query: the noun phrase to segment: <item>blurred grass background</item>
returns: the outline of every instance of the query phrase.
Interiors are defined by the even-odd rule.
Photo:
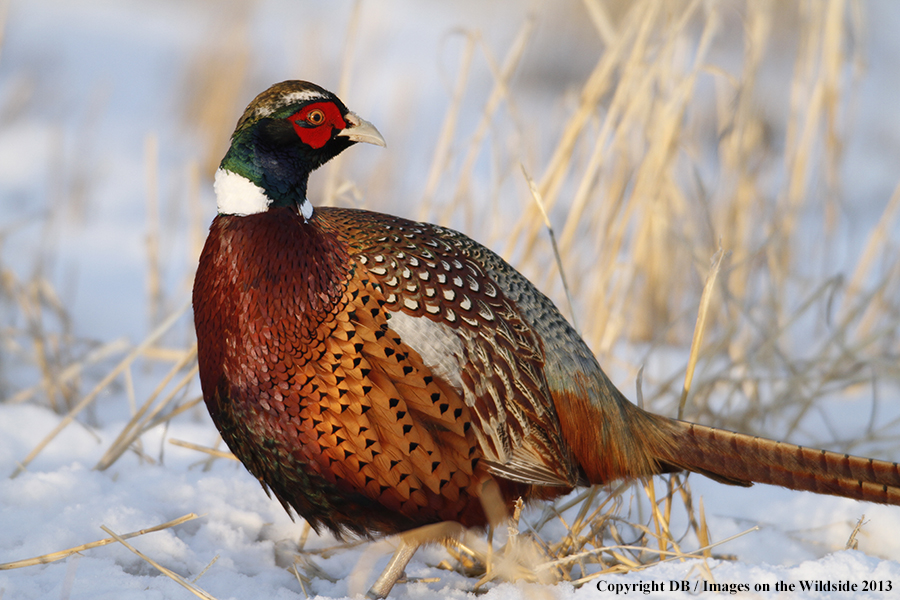
[[[870,1],[821,0],[787,3],[772,0],[484,2],[369,2],[297,3],[194,0],[160,3],[145,35],[164,47],[171,34],[175,50],[146,65],[126,54],[116,67],[73,83],[48,36],[45,50],[9,51],[8,35],[0,47],[0,159],[11,158],[25,123],[51,122],[27,186],[6,168],[0,243],[0,403],[39,403],[90,429],[104,420],[98,402],[116,406],[126,424],[117,440],[105,444],[97,467],[106,468],[128,451],[153,461],[141,448],[140,434],[176,418],[205,419],[194,369],[193,331],[183,310],[198,252],[214,210],[210,181],[238,116],[251,97],[277,80],[302,77],[333,90],[386,135],[388,150],[354,149],[312,176],[310,196],[314,202],[357,206],[449,225],[494,248],[540,287],[575,323],[616,383],[633,399],[640,368],[642,404],[663,414],[676,415],[704,284],[719,248],[725,256],[713,286],[684,415],[690,420],[802,443],[896,459],[898,455],[898,329],[900,269],[897,259],[896,129],[886,114],[880,135],[860,139],[894,103],[867,89],[875,48]],[[82,239],[102,201],[124,180],[119,235],[140,242],[108,266],[93,253],[84,263],[72,241]],[[148,3],[125,7],[96,2],[84,6],[85,39],[107,39],[114,52],[120,24],[141,16]],[[133,326],[121,332],[84,324],[69,297],[75,287],[95,312],[123,313]],[[556,235],[572,301],[567,300],[548,234],[522,170],[534,180]],[[4,31],[19,38],[34,33],[16,21],[34,22],[20,2],[3,2]],[[610,530],[597,526],[579,544],[545,540],[553,556],[601,543]],[[93,285],[85,271],[122,268],[132,287]],[[103,158],[120,145],[136,159],[122,171]],[[126,138],[110,142],[111,114],[133,126]],[[588,522],[597,495],[590,492],[578,521]],[[655,526],[667,548],[664,510]],[[25,469],[53,435],[19,464]],[[845,400],[860,422],[847,424]],[[681,499],[689,515],[697,509],[687,494]],[[138,68],[157,72],[145,84]],[[692,517],[695,534],[703,540],[702,524]],[[63,3],[44,2],[64,14]]]

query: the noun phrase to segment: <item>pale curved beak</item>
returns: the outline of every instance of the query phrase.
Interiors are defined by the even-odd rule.
[[[336,135],[346,137],[355,142],[364,142],[386,147],[385,140],[377,129],[369,122],[361,118],[353,112],[349,112],[345,117],[348,127],[339,131]]]

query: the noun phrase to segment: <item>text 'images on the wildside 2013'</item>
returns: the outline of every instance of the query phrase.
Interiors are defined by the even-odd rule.
[[[852,582],[848,580],[831,581],[825,580],[800,580],[796,582],[778,581],[774,583],[763,582],[754,584],[744,583],[721,583],[698,580],[641,581],[630,583],[612,583],[601,579],[596,585],[597,590],[603,592],[611,592],[617,595],[622,595],[631,593],[648,594],[656,592],[673,592],[677,591],[697,593],[702,592],[729,593],[748,592],[752,590],[756,592],[782,591],[793,592],[807,591],[822,592],[888,592],[893,590],[892,580],[864,580],[860,582]]]

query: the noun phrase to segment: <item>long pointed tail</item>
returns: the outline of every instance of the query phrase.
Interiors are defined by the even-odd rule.
[[[750,485],[754,482],[783,486],[791,489],[815,492],[886,504],[900,505],[900,466],[896,463],[809,448],[676,420],[641,411],[645,417],[643,431],[658,431],[663,435],[651,435],[648,440],[652,455],[665,470],[686,470],[701,473],[721,482],[739,485]]]

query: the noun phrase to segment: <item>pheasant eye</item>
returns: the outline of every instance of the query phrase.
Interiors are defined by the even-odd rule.
[[[325,115],[323,111],[319,109],[315,109],[307,113],[306,120],[310,125],[317,126],[323,123],[325,119]]]

